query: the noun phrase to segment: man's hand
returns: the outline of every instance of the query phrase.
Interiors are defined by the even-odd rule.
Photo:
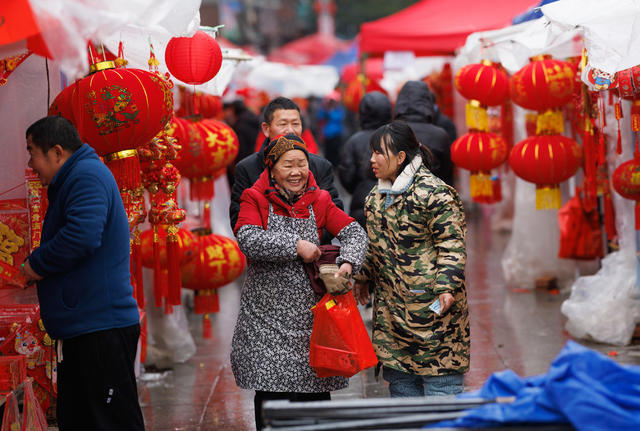
[[[361,305],[365,305],[369,302],[370,298],[369,287],[369,283],[361,281],[356,281],[354,285],[354,294],[356,299]]]
[[[34,271],[30,265],[29,261],[27,258],[23,263],[20,268],[20,272],[24,275],[27,281],[27,284],[31,284],[33,282],[44,279]]]
[[[300,239],[297,244],[297,253],[302,259],[305,263],[309,263],[315,261],[320,257],[321,253],[320,249],[314,244],[308,241]]]

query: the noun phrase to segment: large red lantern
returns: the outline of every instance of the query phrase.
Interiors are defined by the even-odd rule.
[[[494,197],[494,189],[490,171],[503,163],[507,158],[509,153],[509,149],[506,141],[499,136],[488,132],[470,132],[455,140],[451,148],[451,157],[454,164],[463,168],[471,171],[470,182],[470,192],[471,196],[474,201],[487,203],[493,201]]]
[[[191,198],[195,200],[210,200],[213,196],[214,191],[213,184],[213,174],[233,162],[238,152],[239,145],[237,136],[231,127],[220,121],[211,119],[196,121],[186,120],[174,117],[171,124],[169,134],[178,139],[178,142],[182,147],[174,163],[181,173],[190,180],[190,190]]]
[[[526,138],[512,148],[509,158],[509,163],[515,174],[525,180],[536,184],[536,209],[542,209],[559,208],[561,203],[561,196],[558,184],[574,175],[582,163],[582,150],[576,142],[562,135],[540,135]]]
[[[169,70],[174,77],[187,84],[191,84],[195,85],[204,83],[210,80],[217,74],[221,67],[222,61],[222,53],[220,47],[213,37],[202,31],[198,31],[191,37],[175,37],[171,39],[167,45],[165,52],[165,61]]]
[[[635,229],[640,231],[640,154],[636,153],[636,156],[632,159],[619,165],[614,172],[612,176],[612,181],[614,189],[623,197],[635,201]]]
[[[91,65],[96,72],[66,87],[55,99],[49,110],[49,115],[61,115],[75,125],[82,139],[95,149],[112,171],[121,190],[137,190],[140,186],[140,165],[135,149],[145,144],[160,132],[170,119],[173,111],[173,97],[170,84],[158,75],[143,70],[116,68],[113,60]]]
[[[526,109],[540,111],[559,107],[571,101],[574,87],[574,71],[568,62],[553,59],[547,55],[532,57],[530,63],[523,67],[511,77],[510,82],[511,95],[513,102]]]
[[[195,290],[194,311],[198,314],[204,314],[203,325],[203,336],[206,338],[210,337],[210,326],[209,313],[219,312],[219,301],[216,289],[230,283],[241,275],[245,267],[246,259],[235,241],[221,235],[213,234],[207,229],[199,229],[194,231],[198,237],[199,254],[197,258],[182,267],[183,287]]]

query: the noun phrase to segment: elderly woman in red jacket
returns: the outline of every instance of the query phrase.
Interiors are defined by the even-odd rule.
[[[306,146],[300,137],[286,134],[271,141],[265,150],[265,169],[256,183],[242,194],[238,220],[234,230],[240,247],[250,262],[246,279],[242,290],[240,310],[232,341],[231,364],[238,387],[256,390],[255,403],[257,429],[262,428],[262,401],[269,399],[287,399],[295,401],[330,399],[330,392],[348,386],[348,380],[342,377],[318,378],[309,363],[309,347],[313,318],[311,308],[321,299],[313,290],[303,267],[303,262],[313,262],[321,255],[318,246],[322,229],[326,229],[340,240],[340,254],[336,261],[339,268],[338,275],[348,275],[358,271],[366,253],[368,237],[359,224],[336,206],[327,191],[319,189],[308,167],[308,154]]]

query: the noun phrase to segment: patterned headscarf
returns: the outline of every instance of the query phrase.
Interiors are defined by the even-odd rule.
[[[277,136],[269,143],[265,149],[264,161],[266,166],[271,169],[282,155],[288,151],[293,150],[299,150],[303,151],[308,159],[309,157],[307,147],[304,141],[299,136],[291,134]]]

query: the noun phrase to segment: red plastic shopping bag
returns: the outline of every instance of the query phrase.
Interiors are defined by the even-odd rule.
[[[21,421],[20,414],[18,406],[18,402],[13,392],[9,392],[6,397],[5,401],[4,410],[0,431],[16,431],[20,430],[21,426]]]
[[[310,352],[310,362],[311,366],[319,377],[339,376],[350,377],[360,371],[375,365],[378,361],[368,333],[360,315],[353,293],[349,291],[346,295],[333,296],[327,293],[312,309],[314,316],[314,323],[311,337]]]

